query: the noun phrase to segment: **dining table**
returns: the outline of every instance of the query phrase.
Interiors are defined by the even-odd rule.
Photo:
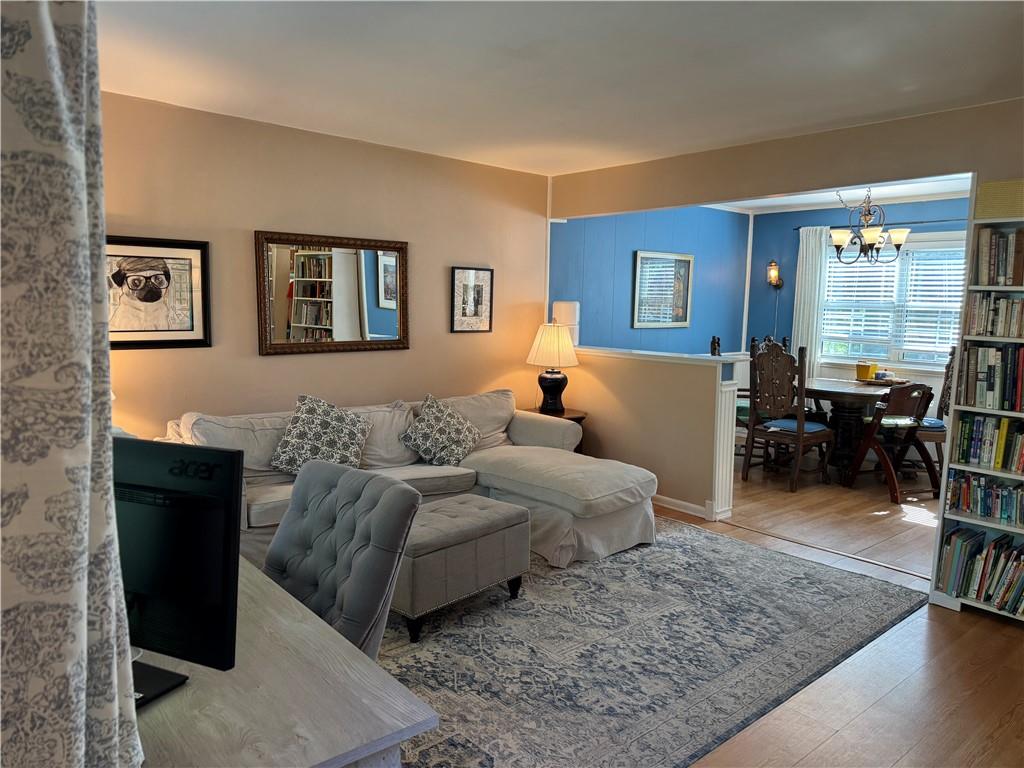
[[[888,384],[870,383],[853,380],[814,377],[806,380],[804,395],[817,401],[829,400],[831,407],[828,423],[836,436],[830,463],[843,471],[848,467],[860,443],[865,427],[864,417],[870,415],[875,405],[889,390]]]

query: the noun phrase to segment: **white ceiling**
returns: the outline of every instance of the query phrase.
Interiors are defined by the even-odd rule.
[[[99,2],[100,81],[104,90],[226,114],[548,175],[602,167],[1024,96],[1024,3],[924,2],[692,2],[363,3],[319,2]]]
[[[780,211],[834,208],[841,204],[835,193],[839,192],[847,205],[859,205],[869,187],[846,187],[795,194],[736,201],[714,206],[746,213],[760,214]],[[874,184],[870,188],[872,200],[881,203],[892,203],[969,197],[972,174],[957,174],[909,181]]]

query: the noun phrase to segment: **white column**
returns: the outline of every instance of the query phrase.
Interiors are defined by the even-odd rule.
[[[719,381],[716,397],[714,443],[714,473],[712,498],[705,502],[705,518],[710,521],[722,520],[731,516],[733,500],[734,464],[734,449],[736,426],[736,396],[738,384],[735,380]]]

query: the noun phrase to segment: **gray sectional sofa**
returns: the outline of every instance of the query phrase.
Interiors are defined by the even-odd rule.
[[[523,506],[531,511],[531,549],[561,568],[576,560],[595,560],[639,544],[655,542],[655,531],[651,499],[658,485],[655,476],[647,470],[620,462],[589,457],[572,452],[583,436],[579,424],[516,409],[512,391],[499,390],[477,395],[447,398],[443,401],[472,422],[482,433],[472,453],[457,466],[428,465],[400,441],[400,436],[417,416],[419,403],[398,401],[383,405],[346,407],[371,421],[372,427],[363,450],[361,468],[405,481],[423,495],[425,503],[464,493],[473,493]],[[219,416],[190,412],[168,423],[166,441],[240,449],[245,453],[245,494],[242,518],[244,527],[270,526],[279,523],[288,507],[294,476],[271,468],[270,461],[292,412],[265,413]]]

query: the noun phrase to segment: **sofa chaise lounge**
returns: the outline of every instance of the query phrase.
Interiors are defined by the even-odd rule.
[[[499,390],[482,394],[448,398],[443,401],[474,424],[482,434],[473,451],[457,466],[437,466],[425,463],[399,439],[418,415],[419,403],[398,401],[389,404],[346,408],[370,420],[372,426],[363,451],[360,467],[407,482],[429,501],[471,492],[526,507],[531,511],[531,549],[553,565],[563,568],[575,560],[596,560],[639,544],[655,542],[655,529],[651,499],[657,488],[657,478],[645,469],[620,462],[584,456],[573,452],[582,437],[582,428],[573,422],[516,409],[512,391]],[[244,450],[245,497],[242,513],[243,528],[277,525],[287,509],[295,476],[275,470],[269,462],[292,414],[283,412],[219,416],[190,412],[168,423],[166,441]]]

